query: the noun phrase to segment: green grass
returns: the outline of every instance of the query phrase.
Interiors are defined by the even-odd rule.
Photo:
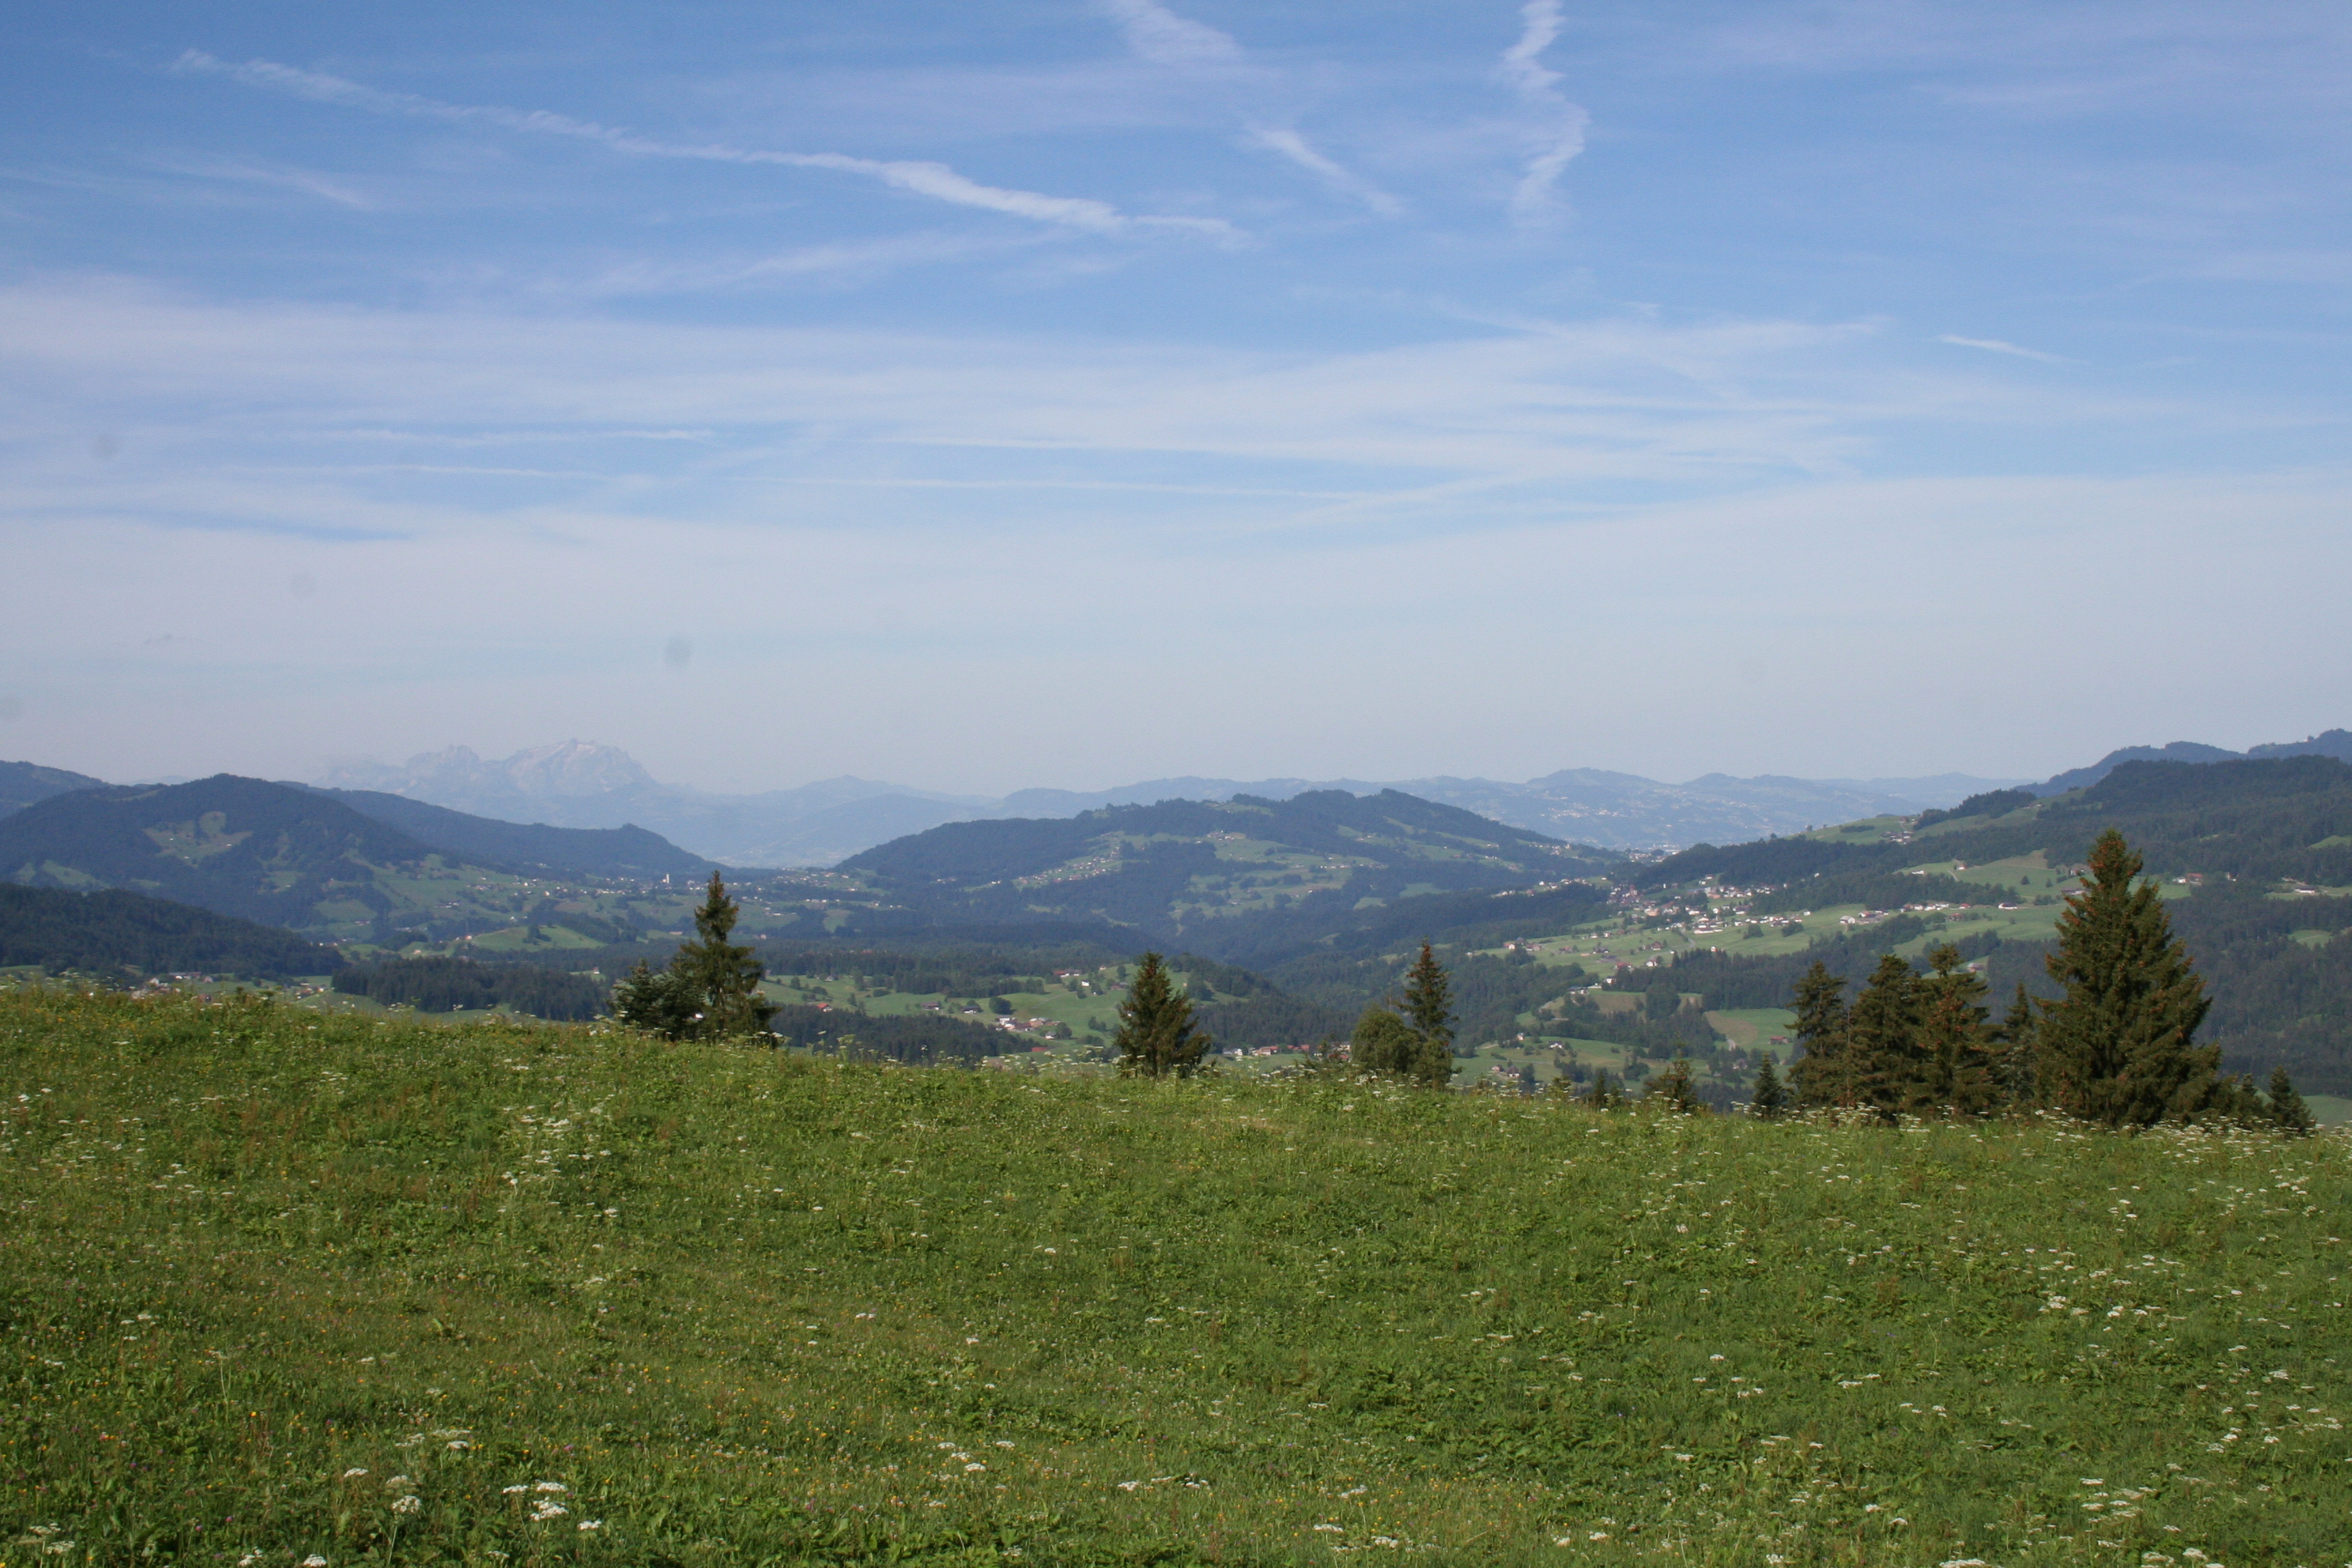
[[[1300,1563],[1391,1547],[1429,1563],[2042,1564],[2336,1564],[2352,1531],[2342,1284],[2347,1142],[2167,1132],[2130,1139],[2030,1122],[1888,1130],[1588,1113],[1547,1096],[1418,1093],[1316,1079],[1216,1079],[1182,1084],[850,1066],[772,1052],[666,1046],[607,1031],[326,1016],[278,1005],[76,996],[28,988],[0,995],[0,1563],[752,1564],[764,1563]]]

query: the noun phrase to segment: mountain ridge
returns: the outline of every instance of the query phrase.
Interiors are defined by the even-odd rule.
[[[1917,811],[1952,804],[1969,795],[2026,781],[1948,773],[1923,779],[1807,781],[1774,775],[1744,781],[1719,773],[1680,785],[1601,770],[1564,770],[1523,783],[1450,776],[1384,781],[1284,777],[1249,781],[1184,774],[1089,791],[1034,787],[996,797],[950,795],[845,775],[785,790],[729,796],[659,783],[619,749],[572,740],[488,762],[463,746],[416,755],[400,768],[374,763],[341,764],[317,780],[321,786],[374,790],[483,816],[582,827],[641,824],[692,853],[736,866],[831,866],[886,841],[955,821],[1071,816],[1086,811],[1175,799],[1226,800],[1244,795],[1278,800],[1324,789],[1372,796],[1386,788],[1476,812],[1506,825],[1612,849],[1671,847],[1703,839],[1745,838],[1864,816]],[[578,786],[595,777],[627,781],[600,795]]]

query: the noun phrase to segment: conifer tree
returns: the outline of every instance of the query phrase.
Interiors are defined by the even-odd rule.
[[[614,990],[612,1011],[620,1021],[673,1039],[723,1039],[764,1033],[777,1008],[757,991],[765,971],[749,946],[734,945],[728,940],[740,917],[740,905],[729,897],[719,872],[713,870],[703,904],[694,913],[697,939],[682,945],[663,972],[652,972],[642,960]]]
[[[2024,984],[2021,980],[1997,1035],[1994,1067],[1999,1091],[2004,1102],[2013,1105],[2029,1103],[2035,1098],[2037,1075],[2037,1014]]]
[[[1450,976],[1434,957],[1431,944],[1425,942],[1406,979],[1402,1014],[1377,1005],[1365,1010],[1351,1035],[1350,1061],[1360,1071],[1405,1077],[1426,1087],[1442,1088],[1451,1084],[1454,1069]]]
[[[1785,1112],[1789,1099],[1788,1093],[1777,1071],[1773,1056],[1768,1049],[1760,1053],[1760,1060],[1751,1093],[1749,1110],[1751,1115],[1763,1120],[1776,1120]]]
[[[1349,1064],[1360,1073],[1410,1077],[1423,1044],[1421,1036],[1402,1016],[1388,1008],[1375,1005],[1366,1008],[1350,1035]]]
[[[1435,959],[1431,943],[1423,942],[1416,962],[1407,976],[1404,995],[1406,1018],[1425,1039],[1443,1045],[1450,1054],[1453,1039],[1453,1016],[1450,1005],[1450,975]]]
[[[1993,1037],[1983,999],[1988,990],[1982,979],[1966,966],[1958,950],[1947,942],[1929,953],[1930,973],[1916,983],[1920,1002],[1914,1077],[1903,1100],[1904,1108],[1916,1111],[1937,1110],[1951,1114],[1980,1116],[2002,1100],[1997,1075]]]
[[[2089,879],[2060,917],[2057,947],[2046,962],[2051,977],[2065,988],[2061,999],[2042,1004],[2037,1036],[2042,1098],[2072,1116],[2112,1126],[2147,1126],[2169,1118],[2188,1118],[2204,1108],[2215,1089],[2219,1049],[2195,1046],[2194,1034],[2212,1005],[2182,945],[2173,935],[2155,884],[2136,885],[2144,861],[2112,827],[2101,834],[2089,855]]]
[[[1577,1097],[1577,1103],[1597,1110],[1608,1110],[1622,1103],[1622,1099],[1604,1069],[1596,1068],[1591,1081],[1583,1093]]]
[[[1915,1083],[1921,1078],[1921,1026],[1925,1006],[1918,976],[1908,962],[1892,952],[1885,954],[1848,1011],[1845,1033],[1846,1078],[1852,1098],[1847,1103],[1868,1106],[1886,1118],[1910,1102]]]
[[[1696,1096],[1688,1060],[1679,1054],[1665,1070],[1649,1083],[1644,1098],[1644,1105],[1680,1114],[1705,1114],[1709,1108]]]
[[[1175,988],[1160,954],[1150,951],[1139,959],[1126,999],[1118,1009],[1120,1025],[1113,1042],[1118,1050],[1121,1075],[1155,1078],[1192,1076],[1211,1044],[1207,1035],[1197,1032],[1191,1002]]]
[[[1831,974],[1822,962],[1816,960],[1797,984],[1793,1004],[1796,1014],[1794,1035],[1802,1053],[1790,1068],[1797,1104],[1807,1107],[1849,1105],[1853,1103],[1847,1068],[1845,981]]]
[[[2294,1087],[2285,1068],[2281,1066],[2274,1068],[2268,1083],[2268,1117],[2280,1130],[2293,1136],[2307,1135],[2315,1130],[2315,1120],[2302,1098]]]

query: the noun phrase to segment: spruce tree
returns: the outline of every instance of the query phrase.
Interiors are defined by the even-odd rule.
[[[729,897],[719,872],[713,870],[703,904],[694,913],[697,939],[682,945],[663,972],[652,972],[642,960],[614,991],[612,1009],[620,1021],[673,1039],[723,1039],[764,1033],[777,1008],[757,991],[765,972],[751,947],[733,944],[728,940],[740,917],[740,906]]]
[[[2047,968],[2065,994],[2043,1005],[2037,1031],[2042,1098],[2074,1117],[2107,1125],[2139,1127],[2195,1115],[2214,1092],[2220,1050],[2194,1045],[2194,1035],[2212,1004],[2182,944],[2173,935],[2156,885],[2137,882],[2144,862],[2112,827],[2101,834],[2089,854],[2089,880],[2068,899]]]
[[[1848,1007],[1844,1000],[1845,981],[1830,973],[1823,963],[1816,960],[1798,983],[1793,1002],[1796,1017],[1793,1034],[1801,1053],[1791,1067],[1791,1077],[1797,1103],[1807,1108],[1853,1104],[1845,1052]]]
[[[2271,1121],[2283,1131],[2292,1136],[2308,1135],[2315,1129],[2315,1120],[2302,1098],[2294,1087],[2284,1065],[2274,1068],[2269,1081],[2268,1095],[2268,1111]]]
[[[1868,1106],[1886,1118],[1913,1103],[1916,1084],[1922,1079],[1921,1027],[1925,1005],[1917,973],[1907,961],[1892,952],[1885,954],[1848,1011],[1845,1034],[1846,1075],[1852,1104]]]
[[[1994,1063],[1997,1086],[2003,1102],[2011,1105],[2029,1104],[2036,1097],[2038,1016],[2023,982],[2019,982],[2012,1002],[1997,1033]]]
[[[1122,1075],[1155,1078],[1191,1076],[1197,1068],[1211,1042],[1206,1035],[1198,1033],[1190,1001],[1176,990],[1160,954],[1150,951],[1139,959],[1126,1000],[1118,1005],[1119,1027],[1113,1042],[1120,1053],[1118,1067]]]
[[[1705,1114],[1709,1109],[1695,1093],[1689,1062],[1678,1054],[1669,1067],[1650,1082],[1644,1097],[1644,1105],[1677,1114]]]
[[[1407,976],[1404,995],[1406,1018],[1425,1039],[1440,1043],[1450,1052],[1453,1040],[1453,1016],[1450,1005],[1450,975],[1435,959],[1431,943],[1423,942],[1416,962]]]
[[[1604,1069],[1596,1068],[1591,1081],[1583,1093],[1577,1097],[1577,1103],[1597,1110],[1608,1110],[1622,1103],[1622,1099]]]
[[[1762,1052],[1750,1099],[1749,1114],[1763,1120],[1778,1120],[1787,1109],[1789,1096],[1777,1071],[1773,1056],[1767,1050]]]
[[[1410,1076],[1422,1048],[1422,1037],[1397,1012],[1376,1005],[1366,1008],[1350,1035],[1349,1063],[1360,1073],[1396,1076]]]
[[[2001,1102],[1992,1031],[1983,999],[1988,990],[1982,979],[1965,965],[1958,950],[1947,942],[1929,953],[1930,973],[1916,984],[1920,1002],[1914,1077],[1904,1100],[1906,1110],[1980,1116]]]
[[[614,1016],[621,1023],[667,1039],[677,1040],[689,1038],[700,1020],[701,1002],[683,977],[669,968],[655,971],[641,958],[626,976],[615,984],[609,1005]]]

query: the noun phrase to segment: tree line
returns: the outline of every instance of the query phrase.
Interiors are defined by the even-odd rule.
[[[2045,966],[2057,995],[2036,997],[2021,983],[2000,1020],[1993,1020],[1986,984],[1951,943],[1931,952],[1925,973],[1894,952],[1886,953],[1851,1001],[1845,982],[1817,958],[1795,986],[1796,1037],[1803,1052],[1791,1069],[1796,1105],[1871,1112],[1888,1119],[1904,1114],[1979,1115],[2009,1108],[2040,1107],[2115,1128],[2200,1120],[2264,1122],[2307,1131],[2311,1118],[2284,1067],[2273,1072],[2267,1099],[2244,1079],[2221,1076],[2219,1047],[2196,1043],[2196,1034],[2213,1006],[2154,885],[2141,878],[2145,861],[2113,828],[2094,842],[2083,889],[2069,899]],[[1759,1080],[1757,1103],[1780,1098],[1780,1085]]]
[[[536,965],[479,963],[467,958],[430,956],[388,960],[373,965],[339,970],[331,979],[336,994],[366,997],[389,1005],[410,1005],[427,1013],[490,1009],[500,1005],[552,1021],[578,1022],[594,1018],[604,1008],[605,985],[597,979]]]

